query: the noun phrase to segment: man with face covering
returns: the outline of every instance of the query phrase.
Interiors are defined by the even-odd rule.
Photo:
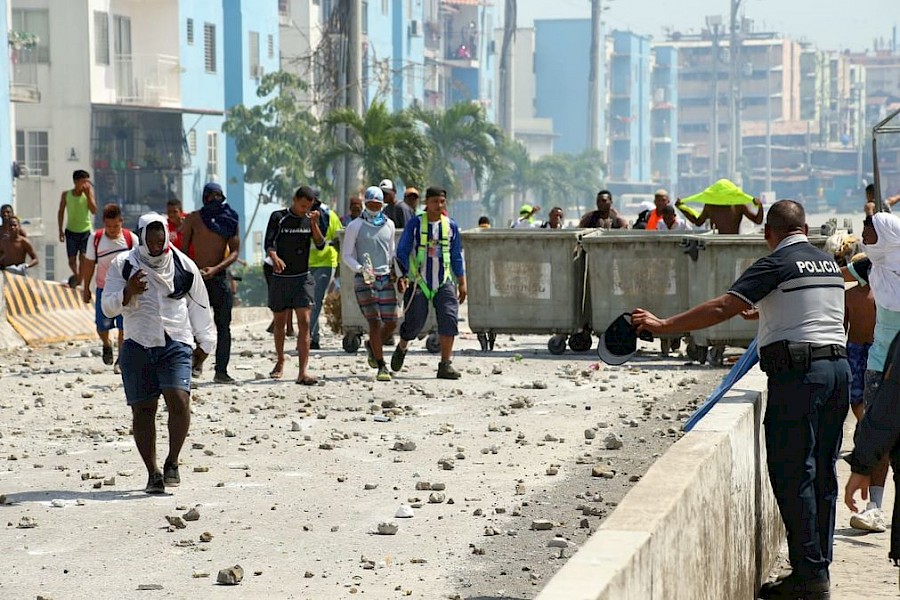
[[[108,318],[123,317],[125,334],[119,361],[127,403],[132,408],[134,440],[150,476],[145,491],[152,494],[165,493],[165,487],[179,486],[178,458],[190,425],[190,389],[192,349],[196,340],[194,355],[204,358],[215,350],[216,334],[201,271],[194,262],[169,242],[165,216],[149,212],[138,220],[139,245],[128,252],[119,253],[110,264],[102,298],[102,311]],[[155,420],[160,393],[164,398],[168,412],[169,451],[162,472],[158,469]]]
[[[182,226],[182,248],[193,248],[193,258],[200,269],[210,299],[217,331],[217,349],[214,382],[219,383],[236,383],[227,371],[230,359],[231,339],[230,328],[234,298],[227,277],[227,269],[238,259],[240,248],[240,237],[238,227],[238,215],[227,203],[222,187],[216,183],[209,183],[204,186],[202,197],[203,207],[187,216]],[[194,377],[199,377],[201,365],[195,364]]]
[[[900,247],[900,218],[890,213],[881,212],[865,218],[862,235],[866,258],[850,263],[843,271],[845,281],[856,281],[862,286],[870,286],[877,307],[873,343],[869,350],[864,378],[863,407],[864,412],[872,404],[884,380],[885,366],[891,343],[900,331]],[[889,460],[886,454],[870,472],[869,501],[863,511],[851,517],[850,526],[856,529],[877,533],[886,532],[886,521],[882,509],[885,482],[887,477]]]

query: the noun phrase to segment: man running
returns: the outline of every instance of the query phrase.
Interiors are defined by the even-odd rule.
[[[426,191],[425,213],[414,217],[404,230],[397,248],[397,261],[403,274],[398,284],[400,293],[405,293],[404,299],[407,310],[400,332],[401,339],[392,356],[391,369],[398,372],[403,365],[409,341],[415,339],[424,326],[429,310],[429,303],[434,306],[440,343],[441,360],[438,366],[437,378],[457,380],[462,376],[452,365],[451,360],[454,341],[458,333],[458,316],[459,306],[467,296],[461,237],[456,222],[446,216],[446,190],[430,186]],[[457,279],[455,285],[451,273]]]
[[[126,331],[120,361],[124,391],[133,416],[133,433],[136,445],[148,472],[147,494],[162,494],[166,488],[180,485],[178,460],[190,423],[190,389],[192,350],[195,339],[198,345],[193,353],[203,358],[215,349],[216,338],[206,289],[202,282],[202,273],[195,263],[169,243],[165,216],[150,212],[139,219],[139,245],[130,251],[119,253],[109,266],[102,301],[103,312],[109,318],[123,315]],[[169,451],[161,473],[158,467],[156,447],[156,415],[160,393],[164,398],[168,412]]]
[[[0,269],[22,276],[26,275],[26,270],[35,267],[39,262],[36,254],[28,239],[20,235],[18,218],[13,216],[8,219],[9,227],[8,234],[0,239]]]
[[[201,210],[189,214],[182,225],[183,239],[183,248],[194,248],[193,257],[201,271],[213,311],[217,334],[216,360],[214,382],[232,384],[237,382],[228,374],[228,365],[230,360],[231,338],[230,326],[232,317],[233,295],[227,279],[227,269],[237,260],[240,249],[240,238],[238,228],[238,215],[227,203],[222,187],[216,183],[207,183],[203,189]],[[198,378],[203,364],[196,364],[193,375]]]
[[[314,303],[314,284],[309,267],[309,258],[312,241],[320,251],[326,245],[320,222],[320,212],[311,210],[315,197],[314,189],[302,185],[294,194],[291,207],[272,213],[267,228],[265,238],[265,250],[272,264],[272,272],[268,292],[268,305],[274,314],[274,341],[276,353],[276,363],[270,375],[274,380],[283,377],[285,328],[292,311],[296,313],[298,325],[297,330],[297,345],[299,364],[299,372],[296,384],[315,385],[319,382],[307,373],[310,348],[310,318],[311,308]]]
[[[68,262],[72,275],[69,279],[69,286],[74,288],[80,279],[81,267],[80,262],[84,260],[87,248],[87,243],[90,236],[92,215],[96,214],[97,207],[89,174],[83,170],[76,170],[73,174],[73,189],[62,192],[57,216],[59,241],[66,244]]]
[[[382,339],[393,335],[397,320],[397,298],[391,269],[395,253],[395,224],[383,214],[383,194],[380,188],[373,186],[365,191],[365,209],[362,215],[347,227],[342,248],[342,260],[354,274],[354,288],[357,301],[369,327],[369,339],[366,343],[369,367],[377,368],[376,381],[392,381],[384,359]]]
[[[86,258],[82,264],[82,296],[85,304],[91,303],[91,282],[96,271],[95,323],[97,332],[102,344],[102,359],[105,365],[113,365],[113,349],[110,340],[109,331],[114,328],[118,330],[118,339],[117,348],[120,356],[124,339],[123,320],[121,315],[113,319],[105,316],[102,309],[102,297],[108,270],[113,260],[119,253],[126,252],[139,245],[139,239],[135,234],[123,227],[123,219],[121,209],[117,204],[107,204],[103,210],[104,229],[94,233],[88,247]],[[120,365],[117,359],[114,369],[116,373],[120,373]]]

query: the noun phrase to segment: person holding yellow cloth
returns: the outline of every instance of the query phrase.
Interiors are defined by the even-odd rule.
[[[677,199],[675,205],[691,223],[697,226],[702,226],[708,219],[712,224],[713,228],[722,234],[739,234],[741,220],[745,217],[757,225],[762,224],[764,214],[762,201],[743,192],[740,188],[728,179],[721,179],[702,192],[684,199]],[[704,208],[699,212],[688,204],[702,204]],[[750,210],[748,205],[752,203],[758,208],[755,215]]]
[[[310,349],[320,349],[319,328],[319,320],[325,296],[332,281],[332,275],[336,276],[340,255],[337,246],[338,242],[337,238],[338,232],[344,228],[340,218],[335,211],[328,208],[318,199],[319,193],[316,189],[316,199],[313,210],[318,210],[327,216],[328,225],[324,235],[326,244],[324,249],[311,248],[309,260],[310,273],[314,282],[314,303],[312,310],[310,328],[311,340]]]

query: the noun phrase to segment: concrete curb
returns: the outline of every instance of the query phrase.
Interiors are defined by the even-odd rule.
[[[740,382],[741,389],[732,391],[692,430],[662,455],[598,530],[543,589],[536,600],[692,600],[751,599],[773,566],[785,533],[768,480],[761,422],[765,409],[765,377],[756,368]]]

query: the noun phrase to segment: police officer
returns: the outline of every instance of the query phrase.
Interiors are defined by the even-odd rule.
[[[759,318],[760,365],[768,376],[768,399],[764,423],[770,479],[787,532],[792,573],[784,579],[764,585],[759,596],[764,599],[830,599],[828,569],[831,562],[837,488],[835,466],[841,444],[843,422],[848,411],[850,371],[846,356],[843,316],[844,288],[841,273],[833,258],[808,243],[804,208],[794,201],[782,200],[770,207],[765,228],[765,238],[772,252],[754,263],[726,293],[684,313],[663,320],[642,309],[635,309],[632,320],[639,330],[660,334],[690,331],[710,327],[740,314],[745,318]]]

